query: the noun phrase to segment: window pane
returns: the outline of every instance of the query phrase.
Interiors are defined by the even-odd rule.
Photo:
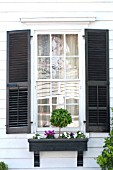
[[[63,82],[52,82],[52,96],[64,95],[64,93],[65,91],[64,92],[65,88],[64,90],[65,86],[65,83]]]
[[[78,127],[79,125],[79,109],[78,105],[67,105],[66,108],[69,112],[70,114],[71,112],[72,118],[72,123],[68,126],[71,127]]]
[[[53,34],[52,37],[52,56],[60,56],[64,54],[64,35],[58,34]]]
[[[64,108],[65,98],[65,83],[63,82],[52,82],[52,104],[55,104],[56,106],[56,108],[62,108],[60,107]]]
[[[48,98],[46,99],[38,99],[38,104],[49,104],[49,99]]]
[[[55,79],[63,79],[64,77],[64,58],[62,57],[53,57],[52,60],[52,78]]]
[[[66,55],[69,56],[73,56],[78,55],[78,35],[76,34],[73,35],[71,34],[67,35],[66,36]]]
[[[76,57],[66,57],[66,78],[69,79],[78,79],[79,77],[79,59]]]
[[[43,97],[47,98],[47,96],[50,96],[50,82],[37,82],[37,95],[38,99],[41,99]]]
[[[38,126],[41,127],[49,127],[50,125],[50,106],[40,106],[39,104],[38,109]]]
[[[38,43],[37,41],[38,47],[38,56],[49,56],[50,52],[50,36],[48,35],[38,35],[37,38]]]
[[[50,58],[49,57],[45,57],[41,58],[43,57],[38,57],[38,61],[37,59],[38,63],[37,65],[38,69],[38,79],[49,79],[50,77]]]
[[[71,97],[74,96],[75,99],[78,99],[79,97],[79,83],[77,82],[67,82],[66,85],[66,96],[70,97],[69,96]]]

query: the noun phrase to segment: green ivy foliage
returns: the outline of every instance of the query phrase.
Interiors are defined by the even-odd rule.
[[[0,170],[8,170],[8,165],[6,164],[2,161],[0,163]]]
[[[104,148],[101,154],[101,156],[100,154],[97,158],[97,164],[99,164],[99,166],[100,166],[102,170],[113,170],[113,127],[111,131],[112,132],[110,132],[108,137],[106,138],[105,139],[104,143],[106,144],[102,147]]]
[[[61,109],[56,109],[52,111],[51,118],[50,119],[51,125],[62,128],[67,126],[68,124],[72,123],[72,118],[70,113],[65,109],[59,108]]]

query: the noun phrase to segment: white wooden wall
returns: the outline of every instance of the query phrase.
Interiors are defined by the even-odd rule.
[[[0,0],[0,161],[4,161],[9,165],[9,170],[31,170],[35,169],[48,170],[74,170],[76,166],[76,170],[99,170],[98,166],[95,159],[100,153],[102,149],[104,138],[108,134],[94,133],[89,134],[88,151],[84,153],[84,167],[78,168],[77,169],[76,152],[41,152],[41,168],[34,168],[33,153],[29,152],[29,148],[27,139],[33,135],[27,134],[6,134],[6,126],[5,128],[6,122],[6,31],[20,29],[24,29],[34,27],[38,25],[34,24],[20,22],[20,20],[25,18],[29,19],[51,17],[63,18],[70,17],[68,18],[77,17],[96,17],[96,21],[89,24],[89,28],[108,29],[110,30],[110,42],[109,40],[110,46],[109,48],[110,58],[110,107],[113,107],[113,0]]]

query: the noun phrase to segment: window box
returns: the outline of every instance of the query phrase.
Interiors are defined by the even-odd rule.
[[[28,139],[29,145],[29,151],[35,152],[46,151],[87,151],[87,144],[88,140],[87,138],[83,139],[78,139],[79,138],[75,139]]]

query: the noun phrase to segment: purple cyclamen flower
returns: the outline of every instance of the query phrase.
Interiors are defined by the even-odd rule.
[[[53,129],[52,131],[50,130],[47,131],[46,130],[44,135],[48,136],[49,135],[54,135],[55,133]]]
[[[72,132],[70,132],[70,136],[74,136],[74,133]]]

